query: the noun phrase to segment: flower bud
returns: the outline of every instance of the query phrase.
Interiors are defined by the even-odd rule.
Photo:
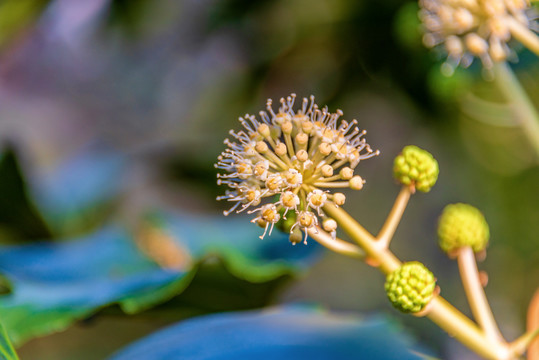
[[[436,285],[436,281],[433,275],[422,263],[414,261],[405,263],[399,268],[387,276],[385,287],[386,293],[393,306],[404,313],[416,313],[424,309],[426,305],[430,302],[434,295]]]
[[[414,145],[405,146],[400,155],[395,158],[393,170],[395,178],[401,183],[405,185],[411,185],[416,189],[423,192],[429,192],[432,187],[436,183],[439,171],[438,163],[430,153]]]
[[[442,250],[449,253],[465,246],[471,246],[475,253],[481,251],[486,248],[489,238],[489,227],[482,213],[476,208],[470,205],[461,203],[451,204],[445,207],[439,221],[438,230],[439,244]]]
[[[289,241],[294,245],[301,242],[302,241],[304,237],[302,231],[297,227],[290,232],[289,239]]]

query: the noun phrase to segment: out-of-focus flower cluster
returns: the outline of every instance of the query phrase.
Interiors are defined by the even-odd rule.
[[[503,61],[510,57],[515,57],[514,52],[507,43],[511,38],[511,28],[530,28],[530,22],[527,12],[530,8],[529,0],[420,0],[420,17],[427,32],[424,36],[424,43],[429,47],[443,44],[448,55],[445,65],[449,71],[460,64],[465,67],[469,66],[475,57],[480,58],[483,64],[487,69],[492,67],[493,62]]]
[[[302,240],[306,243],[308,230],[317,231],[321,222],[323,229],[335,237],[337,225],[335,221],[324,214],[323,208],[329,200],[339,207],[345,203],[346,198],[343,193],[330,191],[326,189],[349,188],[359,190],[363,187],[364,181],[354,170],[361,161],[377,155],[379,151],[373,151],[364,139],[365,132],[358,129],[356,120],[349,121],[341,120],[342,112],[330,113],[327,107],[320,109],[314,101],[314,97],[304,98],[300,109],[296,111],[293,108],[296,96],[292,94],[285,99],[281,97],[279,111],[274,112],[271,98],[267,102],[267,111],[260,111],[260,121],[250,114],[238,119],[244,128],[238,132],[230,131],[234,141],[226,140],[227,149],[221,153],[215,167],[224,170],[226,174],[218,174],[218,184],[228,185],[229,189],[217,200],[226,200],[234,203],[231,209],[225,212],[225,216],[234,211],[240,213],[254,206],[248,213],[257,213],[252,221],[265,228],[262,239],[267,232],[271,232],[275,224],[288,216],[295,219],[290,229],[290,241],[294,244]],[[261,205],[263,198],[272,199],[269,203]]]

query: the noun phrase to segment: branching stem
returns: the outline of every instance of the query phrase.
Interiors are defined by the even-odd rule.
[[[486,337],[492,341],[502,341],[503,338],[496,323],[489,305],[482,285],[480,282],[479,274],[474,253],[471,247],[464,247],[458,250],[457,259],[462,282],[473,315],[476,320],[484,332]]]
[[[353,244],[338,238],[333,239],[330,234],[329,234],[320,228],[318,226],[315,231],[314,229],[308,231],[310,237],[322,245],[331,250],[340,254],[354,258],[361,259],[365,259],[365,253],[357,246]]]
[[[476,324],[450,304],[440,296],[436,296],[431,302],[428,314],[426,316],[451,335],[463,344],[481,356],[487,359],[502,360],[510,359],[510,353],[506,344],[500,341],[493,341],[485,336],[485,334]],[[331,217],[336,220],[339,225],[366,253],[366,255],[374,260],[379,264],[378,268],[384,273],[387,274],[399,268],[401,264],[400,260],[388,249],[377,246],[376,239],[344,210],[335,206],[334,204],[329,203],[324,206],[324,211]]]
[[[403,185],[388,216],[384,224],[377,237],[377,240],[380,245],[386,248],[388,248],[391,240],[393,236],[405,210],[411,195],[411,190],[409,186]]]

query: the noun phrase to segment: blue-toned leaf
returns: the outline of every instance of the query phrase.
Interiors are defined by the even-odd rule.
[[[143,295],[181,278],[186,273],[178,271],[164,270],[140,253],[133,242],[129,233],[122,228],[112,227],[100,231],[87,237],[68,243],[42,243],[4,248],[0,248],[0,270],[11,281],[12,293],[0,297],[0,316],[13,340],[18,343],[32,337],[63,329],[76,319],[82,318],[104,305],[120,301],[125,297]]]
[[[216,216],[201,218],[170,213],[162,213],[154,216],[156,224],[172,234],[174,239],[180,243],[187,244],[191,252],[197,256],[214,253],[224,258],[230,271],[239,277],[254,282],[264,281],[280,274],[289,273],[291,268],[298,270],[304,269],[316,259],[322,249],[318,243],[311,240],[307,246],[302,244],[293,246],[288,240],[288,235],[275,230],[272,236],[265,237],[262,241],[259,237],[264,230],[252,224],[246,216],[232,217]]]
[[[157,217],[159,226],[147,225],[132,233],[121,227],[110,227],[76,240],[53,243],[38,243],[21,246],[0,247],[0,272],[11,282],[11,293],[0,296],[0,316],[14,342],[20,343],[32,337],[64,329],[74,321],[84,317],[109,304],[118,303],[125,312],[135,313],[170,299],[184,291],[205,259],[212,257],[220,258],[232,274],[243,279],[261,283],[303,269],[315,259],[320,250],[320,246],[291,246],[284,235],[277,233],[260,241],[258,237],[260,229],[249,223],[247,219],[230,219],[223,221],[221,217],[198,217],[168,214]],[[164,251],[167,256],[174,254],[181,261],[162,264],[158,255]],[[169,268],[157,265],[156,261]]]
[[[19,359],[16,353],[6,332],[2,324],[0,322],[0,359],[3,360],[19,360]]]
[[[189,360],[209,360],[244,359],[270,360],[281,359],[324,359],[341,360],[372,359],[385,360],[393,359],[404,360],[425,358],[415,351],[411,339],[384,317],[374,317],[363,319],[357,316],[332,314],[311,308],[289,306],[266,310],[218,314],[194,318],[157,332],[131,345],[112,356],[111,360],[172,360],[176,359]]]
[[[93,211],[112,200],[120,191],[122,176],[126,163],[125,157],[119,153],[108,150],[90,148],[85,148],[51,171],[33,181],[32,191],[37,204],[46,219],[53,228],[63,231],[74,223],[79,226],[80,220],[100,213],[100,211]]]

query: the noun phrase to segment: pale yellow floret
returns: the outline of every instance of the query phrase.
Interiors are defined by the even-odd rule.
[[[271,134],[269,126],[265,124],[263,124],[258,127],[258,131],[262,136],[266,138],[270,137]]]
[[[346,196],[342,193],[337,193],[333,194],[333,202],[338,206],[343,206],[346,200]]]
[[[353,176],[353,170],[349,167],[343,167],[340,172],[340,175],[343,180],[350,180]]]
[[[307,151],[303,150],[301,150],[296,153],[296,157],[299,161],[304,162],[308,160],[309,159],[309,155],[308,155]]]
[[[255,149],[258,153],[263,154],[264,154],[269,150],[268,146],[265,142],[261,141],[260,141],[256,143]]]
[[[321,167],[321,172],[324,177],[329,177],[333,175],[333,171],[334,171],[333,167],[330,165],[326,164]]]
[[[466,68],[472,61],[474,57],[479,57],[485,68],[490,69],[494,62],[504,61],[509,57],[515,57],[515,52],[509,47],[512,36],[518,40],[523,41],[522,33],[526,33],[526,37],[537,37],[534,33],[536,27],[532,20],[528,17],[532,15],[530,0],[419,0],[421,8],[420,16],[426,31],[424,38],[425,45],[431,47],[443,44],[449,57],[444,64],[444,69],[452,69],[460,64]]]
[[[288,209],[294,209],[299,205],[300,201],[299,197],[291,191],[287,191],[281,194],[280,200],[284,207]]]
[[[300,133],[296,135],[296,142],[300,145],[304,145],[308,143],[308,139],[309,139],[308,135],[305,133]]]
[[[379,154],[368,146],[363,138],[365,132],[356,128],[357,121],[338,121],[343,112],[329,113],[327,108],[320,109],[314,102],[314,98],[304,99],[300,111],[293,111],[295,94],[280,100],[281,105],[277,113],[271,108],[272,100],[267,101],[267,112],[260,112],[261,120],[257,120],[254,116],[246,115],[239,120],[245,128],[238,132],[230,131],[233,141],[228,139],[224,142],[228,149],[221,153],[215,166],[228,173],[218,175],[218,184],[230,186],[225,195],[217,197],[221,200],[227,200],[235,204],[223,214],[246,212],[257,215],[252,221],[265,229],[260,238],[264,238],[267,232],[271,235],[274,225],[282,219],[287,219],[287,212],[293,212],[295,221],[291,228],[290,241],[294,243],[300,242],[303,231],[305,244],[308,231],[318,232],[319,219],[324,219],[323,226],[335,239],[336,233],[336,224],[334,220],[326,217],[322,207],[331,199],[338,207],[345,203],[345,195],[341,193],[332,194],[330,190],[334,188],[362,188],[364,181],[358,176],[354,176],[354,167],[362,160]],[[256,208],[264,199],[268,200],[266,204]]]
[[[285,156],[287,153],[287,148],[285,144],[284,143],[280,143],[276,145],[275,152],[278,156]]]
[[[362,189],[364,184],[364,180],[358,175],[357,175],[353,177],[349,180],[350,186],[350,188],[356,190],[360,190]]]
[[[335,220],[330,218],[328,218],[323,221],[323,229],[328,232],[332,232],[336,230],[337,228],[337,224]]]

